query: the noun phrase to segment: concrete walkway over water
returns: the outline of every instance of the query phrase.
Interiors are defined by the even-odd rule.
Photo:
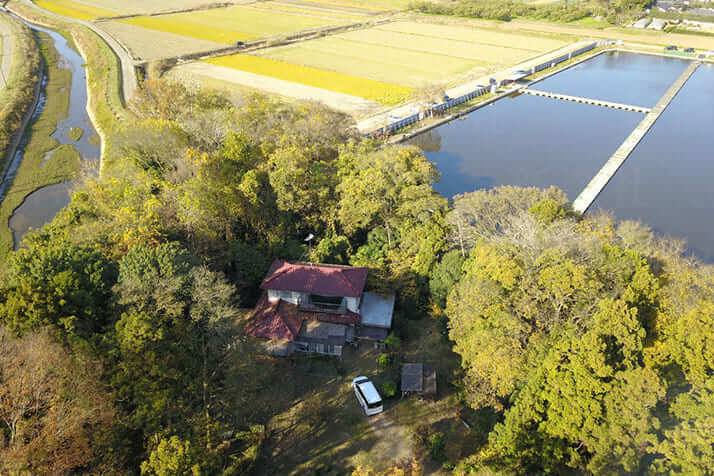
[[[674,82],[656,105],[645,117],[580,194],[573,203],[574,210],[583,214],[592,204],[600,193],[654,124],[701,63],[693,62],[686,69],[678,79]]]
[[[595,99],[580,97],[548,92],[528,88],[524,88],[519,90],[520,93],[532,95],[567,101],[594,105],[604,107],[643,113],[645,114],[649,113],[652,109],[644,107],[617,103]]]

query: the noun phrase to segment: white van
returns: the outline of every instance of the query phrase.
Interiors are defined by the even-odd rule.
[[[352,386],[358,401],[364,410],[367,416],[375,415],[383,411],[382,399],[374,385],[367,377],[361,376],[353,379]]]

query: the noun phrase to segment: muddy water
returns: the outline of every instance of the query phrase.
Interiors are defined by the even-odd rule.
[[[56,130],[51,136],[59,142],[58,147],[62,145],[71,145],[78,151],[85,165],[90,161],[97,161],[100,155],[100,146],[90,143],[90,138],[97,136],[87,112],[87,81],[83,58],[69,46],[68,41],[57,32],[27,23],[34,32],[42,32],[49,35],[60,58],[58,67],[71,72],[71,78],[69,109],[66,118],[58,121]],[[64,182],[43,187],[28,195],[20,206],[14,212],[9,222],[13,235],[16,249],[25,234],[32,228],[39,228],[51,220],[62,209],[69,203],[72,182]],[[21,163],[28,138],[24,138],[14,157],[5,181],[0,188],[0,200],[6,194]],[[43,86],[38,106],[33,114],[32,123],[42,114],[46,100],[46,90]],[[81,128],[83,132],[79,140],[73,142],[68,135],[73,128]],[[45,164],[53,159],[54,149],[45,156]],[[44,78],[43,85],[47,82]]]

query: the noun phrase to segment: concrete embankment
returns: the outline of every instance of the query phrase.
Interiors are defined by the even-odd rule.
[[[592,204],[600,193],[661,115],[701,63],[693,62],[671,86],[660,100],[644,118],[579,195],[573,203],[574,210],[583,214]]]

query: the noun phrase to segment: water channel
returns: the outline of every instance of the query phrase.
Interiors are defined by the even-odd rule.
[[[50,136],[58,141],[57,147],[45,155],[45,162],[53,160],[52,154],[62,145],[70,145],[78,151],[83,161],[96,161],[100,155],[100,148],[98,144],[96,131],[87,113],[87,81],[84,60],[68,43],[67,39],[55,31],[25,22],[35,33],[42,32],[49,36],[59,56],[58,68],[71,71],[71,80],[67,117],[58,121],[56,131]],[[53,218],[70,200],[71,181],[43,187],[29,194],[13,214],[9,221],[16,249],[24,236],[31,228],[38,229]],[[27,132],[31,129],[33,123],[42,115],[46,101],[46,93],[45,86],[48,78],[43,78],[39,101],[26,130],[26,133],[13,157],[5,179],[0,186],[0,200],[4,198],[22,162],[25,148],[29,139]],[[79,140],[71,140],[69,132],[75,128],[81,128],[83,132]]]
[[[411,143],[421,146],[430,160],[436,163],[443,177],[436,188],[443,195],[449,197],[474,190],[503,185],[547,187],[554,184],[564,190],[570,200],[574,199],[642,119],[643,114],[520,94],[479,109],[462,120],[453,121],[412,139]],[[660,233],[687,239],[690,249],[706,262],[714,263],[714,227],[712,202],[714,197],[714,136],[710,132],[714,124],[714,67],[704,64],[691,78],[599,197],[591,209],[601,208],[613,211],[618,218],[640,220]],[[652,107],[688,65],[688,61],[676,58],[626,53],[605,53],[531,86],[540,90],[641,106]]]

